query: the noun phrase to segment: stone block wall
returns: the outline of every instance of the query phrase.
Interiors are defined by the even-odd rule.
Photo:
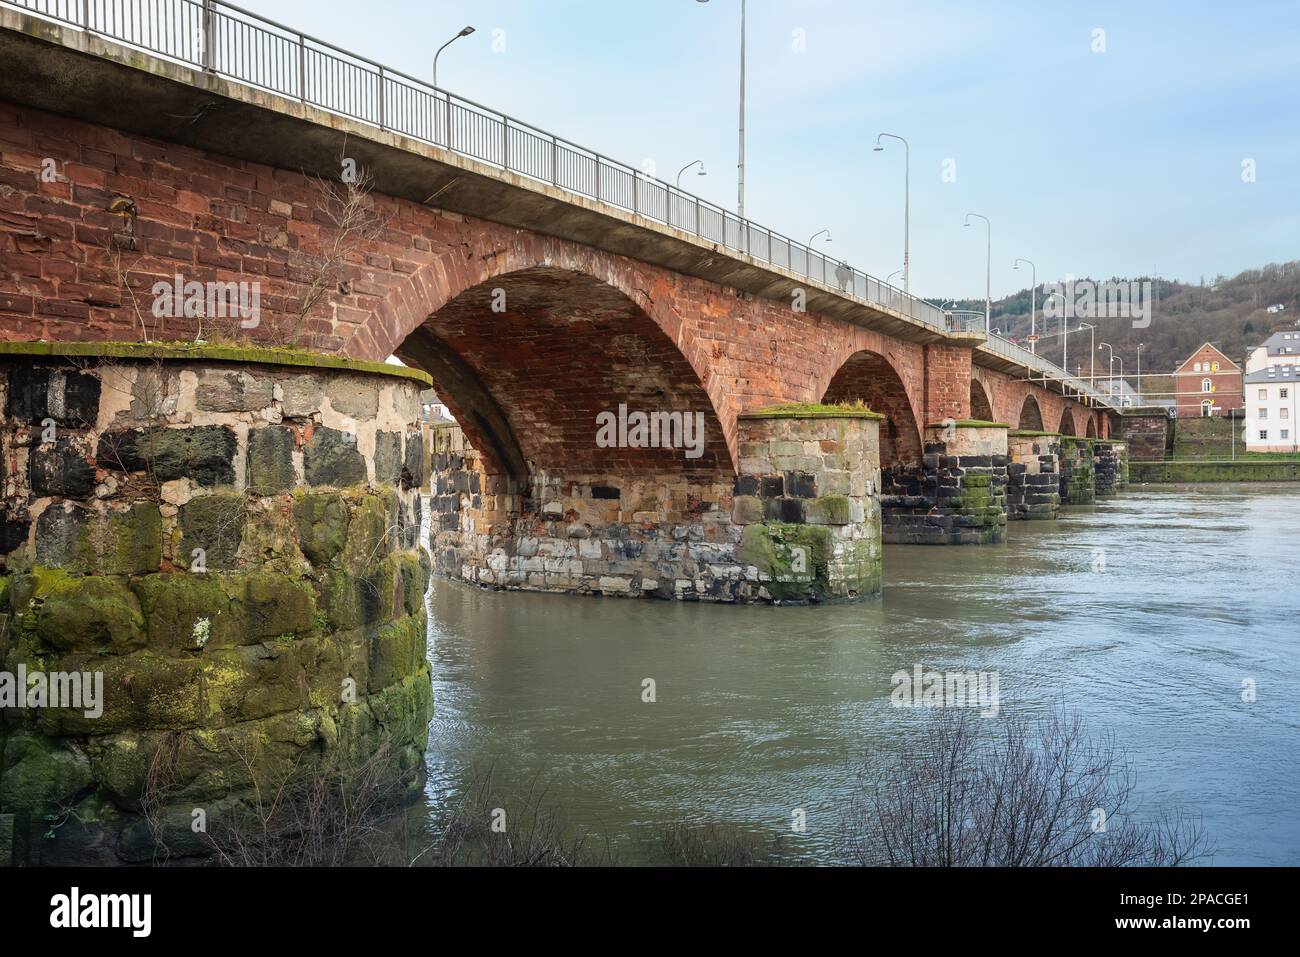
[[[1062,505],[1086,505],[1095,502],[1095,471],[1091,439],[1075,436],[1062,436],[1060,442],[1060,496]]]
[[[286,365],[281,355],[243,351],[266,361],[219,361],[203,350],[127,349],[122,357],[25,356],[0,346],[0,482],[4,490],[0,560],[0,815],[10,815],[11,854],[31,863],[151,861],[160,836],[173,856],[204,855],[256,780],[264,789],[303,767],[387,753],[403,787],[418,787],[432,702],[423,600],[429,567],[417,543],[424,456],[418,421],[420,379],[334,359],[339,368]],[[98,715],[76,707],[25,707],[2,693],[21,674],[97,676],[103,687]],[[206,815],[207,834],[190,829],[196,808]]]
[[[994,544],[1006,541],[1008,462],[1007,425],[966,421],[930,426],[926,431],[923,459],[919,465],[898,465],[882,471],[882,535],[887,544]]]
[[[1058,517],[1061,499],[1060,494],[1059,458],[1061,436],[1057,433],[1022,430],[1011,430],[1008,434],[1008,461],[1007,504],[1009,520],[1050,520]]]
[[[1097,497],[1114,495],[1127,484],[1127,451],[1123,443],[1109,440],[1097,440],[1092,443],[1095,475],[1095,493]]]
[[[429,545],[439,572],[488,587],[636,597],[733,602],[816,601],[874,595],[880,588],[878,478],[878,416],[861,413],[819,417],[773,414],[740,419],[741,474],[704,481],[681,474],[607,475],[535,473],[524,490],[508,479],[488,474],[479,455],[454,428],[434,440]]]

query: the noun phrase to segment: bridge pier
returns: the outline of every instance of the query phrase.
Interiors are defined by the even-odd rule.
[[[434,441],[431,546],[436,568],[443,574],[492,588],[723,602],[810,602],[878,594],[881,580],[879,489],[879,415],[862,410],[791,405],[739,416],[740,474],[703,480],[661,470],[642,474],[575,475],[541,471],[524,485],[486,472],[482,457],[450,426]]]
[[[1127,448],[1123,442],[1110,440],[1094,440],[1093,451],[1095,475],[1095,495],[1098,497],[1116,495],[1120,489],[1127,485]]]
[[[1057,518],[1061,502],[1059,464],[1061,436],[1057,433],[1028,430],[1011,430],[1008,434],[1008,481],[1007,490],[1008,518],[1012,520],[1048,520]]]
[[[256,792],[271,794],[299,773],[350,774],[366,763],[409,794],[419,789],[432,702],[423,600],[429,565],[417,546],[422,455],[418,395],[428,378],[381,364],[239,347],[19,343],[0,345],[0,485],[6,489],[0,519],[0,820],[0,861],[26,847],[26,864],[138,863],[153,860],[160,842],[177,858],[211,855],[215,841],[237,834]]]
[[[994,544],[1006,541],[1008,461],[1008,427],[1004,424],[969,420],[930,425],[926,430],[922,461],[919,465],[899,465],[882,470],[882,535],[886,544]]]
[[[1096,476],[1091,439],[1080,436],[1062,436],[1060,443],[1060,497],[1062,505],[1086,505],[1095,503]]]

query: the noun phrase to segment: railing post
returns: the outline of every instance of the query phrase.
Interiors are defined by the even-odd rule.
[[[502,123],[502,160],[503,170],[509,171],[509,119],[503,116]]]
[[[595,153],[596,173],[596,198],[599,202],[602,197],[602,175],[600,155]]]
[[[302,34],[298,34],[298,74],[299,94],[300,102],[306,103],[306,79],[305,38]]]
[[[700,202],[698,196],[695,199],[695,232],[697,236],[701,236],[700,221]]]
[[[84,29],[88,32],[92,32],[90,17],[90,0],[81,0],[81,18]]]
[[[378,121],[381,131],[386,129],[385,102],[384,69],[381,64],[378,73]]]
[[[212,0],[204,0],[202,13],[203,23],[203,50],[202,63],[205,71],[212,72],[215,67],[214,49],[215,45],[215,21]]]
[[[552,136],[552,175],[551,180],[553,185],[558,185],[558,142],[555,136]]]
[[[635,169],[632,172],[633,179],[632,184],[632,210],[636,215],[639,211],[639,175]]]

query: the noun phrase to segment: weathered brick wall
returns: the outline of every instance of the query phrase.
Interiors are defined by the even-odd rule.
[[[618,465],[644,470],[680,467],[652,453],[596,460],[590,439],[590,413],[625,402],[702,411],[708,420],[706,455],[687,466],[707,473],[724,464],[735,472],[738,413],[785,401],[819,402],[836,391],[868,393],[877,377],[858,375],[858,389],[831,382],[852,359],[844,378],[887,368],[885,455],[917,460],[925,425],[970,414],[971,352],[959,343],[922,346],[602,251],[373,193],[373,213],[387,224],[377,239],[350,253],[340,281],[300,323],[299,313],[324,253],[337,239],[316,181],[299,173],[212,154],[24,108],[0,104],[0,340],[192,339],[201,331],[198,318],[153,318],[150,291],[157,281],[258,282],[263,320],[251,331],[206,323],[203,332],[241,335],[381,361],[393,352],[439,376],[440,392],[493,473],[523,474],[522,463],[602,472]],[[1056,400],[1044,390],[977,369],[1000,421],[1019,422],[1002,409],[1024,403],[1001,393],[1035,388],[1046,406]],[[41,177],[48,160],[57,175]]]
[[[1170,435],[1171,421],[1164,409],[1155,412],[1142,414],[1125,414],[1120,419],[1120,436],[1126,443],[1133,461],[1160,461],[1166,458]]]
[[[1013,428],[1040,431],[1055,431],[1065,434],[1085,435],[1090,427],[1093,435],[1109,436],[1108,415],[1079,401],[1042,388],[1030,382],[976,366],[971,373],[990,398],[993,410],[993,420],[1007,423]],[[1026,408],[1031,397],[1039,417],[1034,419],[1032,411],[1025,419]],[[1041,420],[1041,425],[1028,424]]]
[[[294,770],[384,752],[396,765],[393,779],[417,787],[431,707],[423,599],[429,564],[418,548],[423,452],[418,423],[420,381],[377,372],[189,359],[24,358],[0,351],[0,482],[4,491],[0,561],[0,672],[100,674],[102,714],[66,708],[0,709],[0,815],[15,814],[32,863],[149,861],[159,836],[176,856],[210,854],[208,835],[228,834],[237,804],[254,783],[273,789]],[[63,822],[51,840],[39,838],[49,814]],[[205,810],[208,831],[190,830],[194,808]],[[157,830],[137,817],[147,793]],[[151,771],[169,781],[164,790],[145,792]]]

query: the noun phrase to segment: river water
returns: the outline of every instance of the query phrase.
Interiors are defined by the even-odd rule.
[[[538,786],[571,825],[606,838],[621,860],[631,860],[668,825],[723,821],[757,833],[783,834],[794,852],[811,862],[834,863],[842,816],[854,797],[860,769],[904,746],[926,712],[890,705],[891,675],[921,665],[927,670],[997,672],[1001,715],[1037,715],[1061,706],[1083,714],[1093,732],[1113,732],[1135,770],[1143,811],[1184,810],[1202,815],[1218,864],[1300,865],[1300,486],[1135,487],[1092,508],[1066,508],[1056,523],[1012,523],[1006,547],[885,546],[885,590],[880,600],[819,607],[745,607],[493,592],[435,578],[429,599],[435,713],[428,750],[427,814],[434,815],[489,767],[496,786],[519,793]],[[806,812],[806,831],[791,832],[793,809]],[[643,701],[644,679],[654,679],[654,702]],[[1256,701],[1242,701],[1245,681],[1254,681]]]

